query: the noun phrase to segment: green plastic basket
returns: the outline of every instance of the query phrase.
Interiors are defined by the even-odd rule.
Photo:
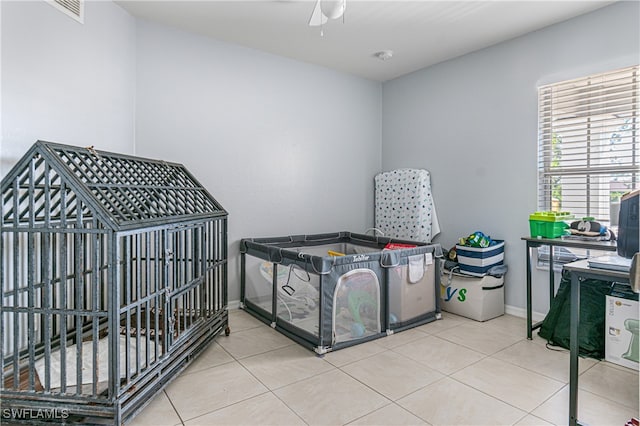
[[[564,232],[569,226],[565,221],[573,219],[574,217],[571,213],[567,212],[543,211],[538,211],[529,216],[530,229],[531,237],[536,238],[540,237],[545,238],[556,238],[562,236]]]

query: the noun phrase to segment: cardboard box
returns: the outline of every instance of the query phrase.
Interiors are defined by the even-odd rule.
[[[446,270],[444,274],[441,278],[441,306],[442,310],[479,321],[485,321],[500,316],[504,314],[504,276],[499,278],[491,276],[478,277],[455,274],[451,275],[451,280],[449,280],[449,274]]]
[[[627,296],[622,293],[613,291],[612,295],[606,296],[605,331],[605,360],[619,365],[637,370],[639,369],[638,357],[640,336],[638,335],[639,301],[626,298],[634,296]]]

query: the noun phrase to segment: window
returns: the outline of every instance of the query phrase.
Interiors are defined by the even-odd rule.
[[[634,66],[628,68],[544,86],[539,88],[538,175],[538,208],[542,210],[569,211],[577,217],[592,217],[611,226],[616,226],[619,197],[626,192],[639,187],[640,173],[640,74],[640,67]]]

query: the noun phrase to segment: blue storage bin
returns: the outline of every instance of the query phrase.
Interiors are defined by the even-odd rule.
[[[504,260],[504,240],[495,240],[497,244],[484,248],[456,245],[456,249],[460,270],[465,273],[477,276],[484,276],[494,266],[503,264]]]

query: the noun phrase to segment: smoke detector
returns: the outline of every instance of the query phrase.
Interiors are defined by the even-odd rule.
[[[377,52],[373,55],[382,61],[384,61],[388,60],[392,58],[394,52],[391,50],[382,50],[384,51]]]

